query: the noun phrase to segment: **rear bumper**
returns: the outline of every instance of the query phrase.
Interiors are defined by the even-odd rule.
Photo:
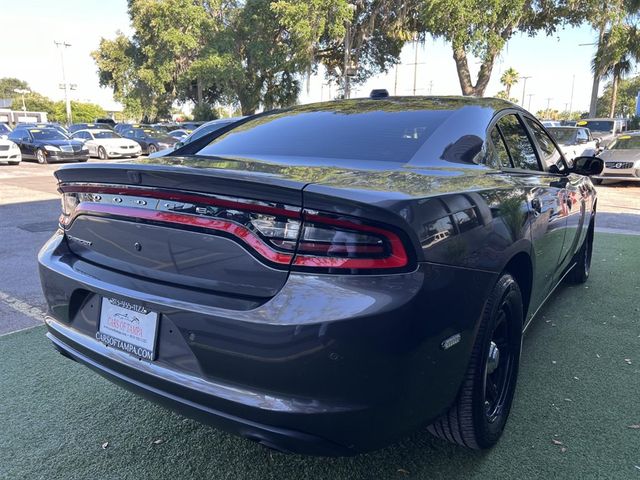
[[[390,276],[343,276],[292,274],[284,288],[268,302],[243,311],[197,301],[164,284],[159,295],[152,289],[157,282],[134,278],[86,264],[68,250],[63,235],[55,235],[42,249],[39,256],[41,281],[52,317],[47,320],[48,336],[57,349],[119,384],[186,415],[281,450],[307,454],[348,455],[379,448],[428,423],[445,411],[455,398],[466,369],[483,301],[497,276],[492,273],[421,264],[415,272]],[[156,361],[148,363],[96,341],[101,296],[127,299],[160,313],[160,327]],[[442,340],[460,332],[461,342],[447,350],[441,349]]]

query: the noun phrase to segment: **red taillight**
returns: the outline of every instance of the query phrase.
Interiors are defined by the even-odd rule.
[[[302,231],[293,263],[293,267],[309,268],[361,270],[399,269],[406,268],[409,264],[409,259],[403,243],[397,234],[389,230],[350,219],[342,218],[336,218],[319,214],[313,214],[305,213]]]
[[[301,214],[299,208],[249,200],[160,190],[142,187],[86,185],[63,186],[61,225],[68,229],[76,217],[82,215],[110,216],[197,229],[234,238],[256,257],[276,267],[290,267],[295,270],[331,273],[374,273],[378,271],[401,270],[410,267],[410,258],[399,235],[390,229],[372,225],[350,217],[337,217],[327,214],[306,211]]]

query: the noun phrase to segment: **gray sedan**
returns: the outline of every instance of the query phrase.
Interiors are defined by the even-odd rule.
[[[595,181],[600,184],[605,180],[628,181],[640,181],[640,132],[618,136],[609,147],[598,155],[605,163],[604,169],[600,175],[595,178]]]

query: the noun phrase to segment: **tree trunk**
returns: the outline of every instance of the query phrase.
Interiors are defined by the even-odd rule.
[[[619,81],[619,75],[614,70],[612,81],[611,100],[610,109],[610,113],[609,117],[614,118],[617,100],[617,93]]]
[[[460,84],[463,95],[480,97],[483,96],[490,79],[496,55],[494,52],[489,53],[482,63],[479,71],[477,80],[475,85],[473,85],[469,69],[466,51],[461,47],[453,47],[453,57],[456,64],[457,71]]]
[[[197,79],[196,91],[197,105],[202,105],[203,101],[203,91],[202,82],[200,78]]]
[[[589,112],[589,117],[596,117],[598,93],[599,89],[599,85],[601,74],[600,69],[598,65],[596,65],[594,70]],[[599,31],[598,48],[601,48],[604,38],[605,33],[606,23],[602,23],[600,26]]]
[[[506,87],[506,95],[508,101],[510,98],[510,96],[511,84],[507,84]]]

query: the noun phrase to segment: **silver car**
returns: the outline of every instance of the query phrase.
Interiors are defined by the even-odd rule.
[[[599,185],[604,180],[629,181],[640,181],[640,132],[618,136],[609,147],[598,155],[605,163],[604,168],[600,175],[594,178]]]

